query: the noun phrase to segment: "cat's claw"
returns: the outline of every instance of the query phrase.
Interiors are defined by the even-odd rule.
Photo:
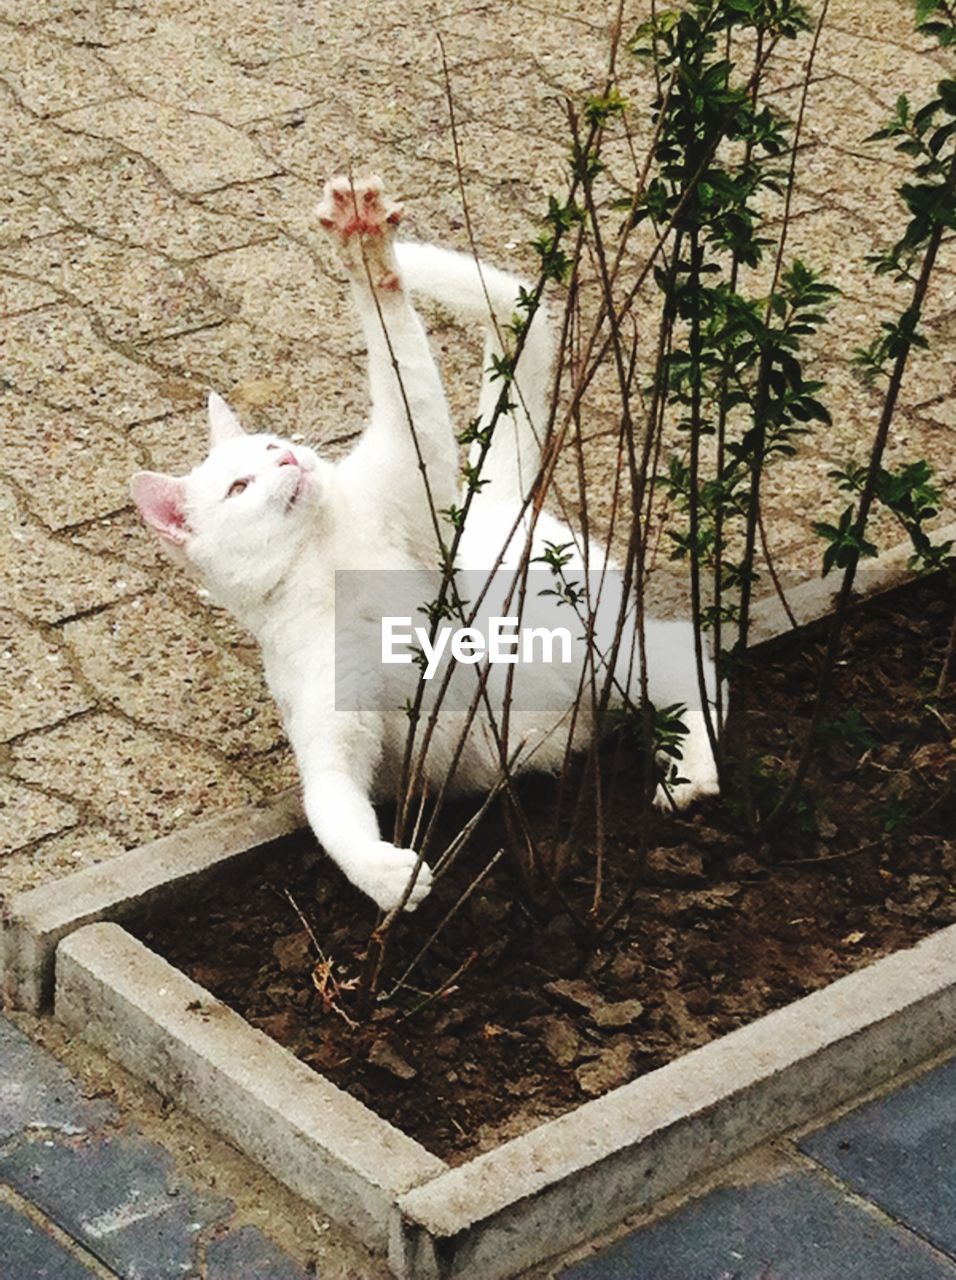
[[[386,841],[378,841],[362,851],[360,856],[350,860],[343,869],[355,885],[373,899],[382,911],[390,911],[401,901],[418,861],[418,855],[411,849],[399,848]],[[413,912],[430,891],[432,884],[432,873],[427,863],[422,862],[404,910]]]
[[[375,289],[390,291],[399,290],[400,280],[391,246],[391,233],[402,217],[402,206],[383,195],[381,179],[374,175],[356,180],[340,175],[327,181],[321,200],[316,207],[316,215],[320,223],[331,235],[347,268],[354,274],[366,269]]]

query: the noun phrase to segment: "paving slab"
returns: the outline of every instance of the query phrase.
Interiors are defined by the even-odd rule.
[[[55,783],[100,815],[106,827],[132,845],[148,840],[155,832],[165,833],[258,797],[258,791],[238,769],[225,765],[219,756],[200,744],[174,740],[110,714],[94,712],[17,741],[11,766],[15,774],[41,787]],[[98,768],[88,774],[77,766],[77,761],[97,760]]]
[[[0,530],[0,586],[5,604],[28,619],[46,623],[54,623],[101,607],[145,587],[148,580],[133,567],[93,556],[79,547],[50,535],[42,526],[22,515],[20,504],[10,500],[7,487],[0,482],[0,514],[7,520]]]
[[[41,180],[19,175],[10,174],[0,194],[0,245],[11,244],[22,238],[28,239],[61,229],[65,224],[65,217],[56,207]]]
[[[775,1180],[744,1187],[722,1188],[671,1216],[558,1273],[561,1280],[905,1280],[955,1280],[956,1267],[934,1254],[922,1240],[850,1200],[819,1178],[794,1170]]]
[[[230,1280],[306,1280],[315,1270],[305,1270],[256,1226],[236,1214],[229,1198],[204,1186],[191,1165],[187,1181],[181,1170],[182,1152],[175,1159],[161,1142],[151,1142],[125,1117],[122,1088],[107,1096],[87,1096],[83,1082],[65,1065],[0,1014],[0,1280],[100,1280],[117,1275],[122,1280]],[[117,1084],[115,1073],[109,1073],[109,1086]]]
[[[80,1136],[116,1118],[115,1109],[109,1101],[100,1098],[92,1099],[85,1097],[80,1084],[61,1063],[38,1047],[4,1018],[0,1016],[0,1144],[28,1131],[54,1131],[63,1135]]]
[[[41,31],[2,27],[0,31],[0,70],[6,83],[15,90],[19,99],[33,114],[44,117],[128,94],[128,90],[91,49],[78,47],[68,42],[52,38]]]
[[[208,217],[216,216],[226,222],[227,227],[233,222],[248,228],[247,241],[273,236],[280,230],[308,244],[322,244],[316,232],[314,208],[321,194],[322,176],[316,173],[314,182],[307,182],[292,175],[284,174],[246,184],[239,184],[198,198],[198,204],[193,206],[196,211],[209,210]],[[236,247],[223,237],[215,251]]]
[[[161,252],[173,259],[188,260],[202,255],[245,244],[266,234],[254,222],[202,207],[175,192],[157,169],[141,156],[125,153],[79,167],[58,177],[55,186],[57,208],[88,230],[118,242]]]
[[[72,231],[35,240],[0,252],[0,270],[15,271],[28,278],[21,283],[52,285],[54,302],[63,297],[80,304],[95,318],[109,342],[136,342],[192,329],[224,319],[224,312],[212,292],[187,268],[172,263],[164,256],[125,244],[117,244],[88,233]]]
[[[57,1225],[126,1280],[182,1280],[199,1274],[199,1242],[201,1233],[230,1214],[232,1205],[222,1197],[197,1192],[179,1181],[171,1156],[162,1148],[136,1135],[117,1134],[78,1140],[51,1138],[22,1142],[0,1157],[0,1178],[39,1206]]]
[[[163,32],[169,15],[190,22],[228,61],[246,68],[256,67],[275,59],[313,50],[318,46],[333,52],[351,36],[358,36],[369,21],[368,11],[362,6],[343,7],[337,0],[311,0],[307,6],[299,0],[271,0],[267,6],[259,0],[189,0],[144,5],[139,9],[73,4],[64,5],[49,29],[78,41],[93,41],[110,47]],[[19,0],[0,0],[0,4],[15,3]]]
[[[0,858],[0,898],[6,898],[11,894],[57,880],[72,872],[116,857],[125,851],[125,846],[107,831],[87,820],[56,834],[48,835],[22,845]]]
[[[135,97],[112,103],[82,109],[57,118],[62,128],[87,141],[95,139],[116,141],[147,158],[159,168],[178,191],[188,193],[207,191],[235,182],[242,182],[272,174],[277,169],[243,133],[211,117]]]
[[[20,274],[12,273],[6,270],[8,263],[0,257],[0,316],[5,317],[17,315],[59,301],[59,294],[42,281],[30,279]],[[13,267],[17,268],[21,264],[15,263]]]
[[[0,391],[0,420],[16,421],[17,428],[4,439],[0,469],[12,480],[28,478],[30,483],[23,489],[23,505],[52,531],[116,511],[128,503],[129,475],[145,465],[145,457],[114,423],[74,410],[67,414],[36,399],[19,396],[12,391]]]
[[[293,112],[307,104],[310,94],[284,85],[270,85],[249,76],[219,56],[213,44],[199,35],[192,26],[185,23],[166,20],[160,23],[155,34],[138,41],[124,43],[104,53],[104,58],[129,89],[149,99],[215,117],[226,124],[240,126],[254,119]],[[176,67],[177,75],[168,74],[171,65]]]
[[[26,397],[41,396],[48,405],[65,412],[77,409],[95,413],[99,408],[107,421],[126,424],[157,416],[179,407],[162,377],[106,341],[97,331],[92,316],[78,307],[64,305],[47,307],[4,322],[4,380]]]
[[[956,1059],[939,1067],[898,1092],[853,1111],[839,1121],[802,1139],[800,1149],[828,1168],[861,1195],[956,1259]]]
[[[111,148],[106,141],[88,136],[66,134],[52,122],[37,119],[17,103],[11,90],[0,83],[0,171],[5,181],[22,181],[23,177],[46,174],[106,155]]]
[[[332,325],[321,340],[293,340],[237,321],[149,344],[144,353],[157,365],[168,367],[171,373],[190,378],[196,386],[217,389],[241,414],[242,421],[249,429],[273,430],[293,439],[297,433],[332,457],[328,444],[360,430],[367,411],[367,392],[359,362],[348,350],[349,333],[344,337]]]
[[[265,751],[279,744],[282,732],[279,717],[259,672],[237,659],[235,648],[212,637],[194,612],[186,613],[166,593],[156,592],[102,611],[64,626],[64,637],[89,684],[133,719],[207,742],[233,757]]]
[[[26,786],[11,778],[0,776],[0,858],[28,843],[72,826],[79,820],[79,812],[68,802],[37,789]]]
[[[26,1215],[0,1199],[0,1280],[93,1280],[98,1275],[78,1260]]]
[[[307,1272],[253,1227],[246,1225],[210,1243],[206,1251],[205,1280],[234,1280],[245,1275],[252,1280],[308,1280],[315,1272]]]
[[[219,290],[245,320],[268,332],[297,339],[323,338],[339,328],[337,313],[342,309],[342,290],[318,268],[315,254],[283,238],[206,258],[200,270],[207,281]],[[327,257],[328,251],[323,245],[322,256]]]

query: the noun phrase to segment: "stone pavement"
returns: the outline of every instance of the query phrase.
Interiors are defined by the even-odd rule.
[[[221,1195],[195,1189],[185,1180],[168,1150],[123,1121],[113,1100],[89,1095],[64,1066],[0,1016],[0,1280],[186,1280],[306,1280],[315,1270],[305,1270],[252,1225],[235,1223],[235,1206]]]
[[[912,1081],[791,1142],[775,1144],[771,1168],[760,1167],[744,1181],[727,1184],[556,1273],[559,1280],[956,1280],[956,1058]]]
[[[385,0],[373,6],[306,0],[0,0],[0,539],[0,895],[103,859],[216,811],[277,792],[296,778],[251,642],[162,557],[130,508],[127,480],[140,467],[185,471],[204,451],[203,399],[210,386],[225,394],[248,421],[339,451],[360,427],[364,410],[360,343],[341,278],[311,218],[325,176],[345,167],[378,170],[406,205],[408,233],[468,248],[438,41],[442,37],[459,128],[465,194],[479,247],[490,259],[533,273],[531,248],[549,194],[566,186],[566,149],[560,97],[601,83],[616,0]],[[887,118],[899,91],[922,101],[941,74],[913,35],[909,0],[832,0],[809,101],[790,245],[845,290],[819,346],[823,372],[830,377],[834,424],[792,468],[768,479],[768,530],[781,567],[818,570],[820,550],[808,522],[841,500],[824,473],[861,444],[873,420],[874,396],[848,369],[846,357],[902,299],[899,285],[869,273],[863,255],[899,232],[897,156],[861,140]],[[950,245],[928,306],[935,349],[918,357],[906,386],[891,458],[928,457],[951,488],[954,471],[956,255]],[[430,316],[459,421],[471,411],[480,345],[447,318]],[[808,38],[789,47],[774,80],[779,105],[792,114]],[[622,77],[635,102],[636,146],[646,142],[648,83],[625,56]],[[597,465],[611,457],[597,397],[590,446]],[[628,0],[629,25],[648,13],[650,0]]]

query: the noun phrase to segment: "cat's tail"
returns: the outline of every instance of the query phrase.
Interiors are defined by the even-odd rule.
[[[434,299],[466,319],[481,321],[486,327],[483,375],[477,414],[483,423],[491,422],[503,385],[500,377],[494,377],[495,358],[504,355],[501,339],[506,325],[528,313],[518,306],[519,290],[532,288],[518,277],[480,261],[471,255],[413,242],[396,242],[395,250],[405,285],[413,291]],[[492,442],[482,466],[481,478],[490,482],[480,490],[482,499],[496,503],[521,504],[540,469],[541,447],[549,417],[554,357],[554,343],[543,298],[529,326],[508,398],[514,407],[497,418]],[[472,445],[470,461],[477,464],[480,446]]]

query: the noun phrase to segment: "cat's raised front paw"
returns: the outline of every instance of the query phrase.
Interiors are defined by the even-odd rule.
[[[339,175],[326,183],[323,195],[316,208],[316,215],[321,224],[334,238],[345,266],[354,274],[367,268],[374,288],[393,291],[401,286],[391,245],[391,232],[401,219],[403,206],[383,196],[381,179],[376,176],[355,180]]]
[[[374,900],[383,911],[391,911],[401,900],[418,860],[418,856],[413,850],[400,848],[386,841],[378,841],[365,848],[342,868],[354,884]],[[405,907],[405,911],[414,911],[432,888],[432,872],[423,861]]]

